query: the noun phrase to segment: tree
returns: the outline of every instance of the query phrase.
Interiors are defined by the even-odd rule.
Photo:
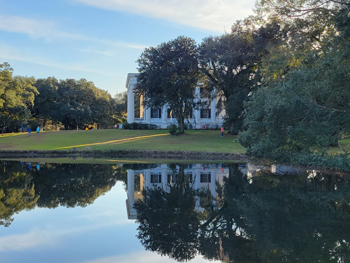
[[[323,36],[316,47],[310,44],[308,49],[303,49],[297,63],[292,66],[278,77],[265,82],[265,87],[258,91],[246,105],[245,130],[241,132],[239,137],[241,144],[247,148],[247,152],[255,156],[277,158],[282,161],[290,161],[303,160],[302,156],[309,158],[316,153],[329,158],[335,156],[327,156],[327,151],[330,146],[338,145],[338,139],[350,132],[350,108],[348,104],[350,97],[348,84],[350,79],[349,70],[350,66],[349,53],[349,18],[343,14],[348,14],[348,8],[344,7],[337,15],[333,16],[333,26],[337,34],[331,33]],[[349,160],[343,166],[348,169]]]
[[[37,79],[34,85],[39,91],[39,95],[35,99],[35,103],[33,109],[33,115],[36,119],[36,121],[42,120],[41,124],[44,128],[49,120],[59,123],[59,100],[61,99],[57,91],[59,86],[59,81],[53,77],[49,77],[45,79]]]
[[[226,113],[225,122],[228,127],[230,132],[236,134],[241,129],[243,121],[243,113],[244,109],[243,102],[249,99],[249,94],[258,88],[261,81],[260,70],[260,65],[262,57],[267,54],[266,48],[268,44],[278,39],[279,29],[278,25],[274,24],[268,24],[256,30],[252,25],[249,18],[244,21],[240,21],[233,25],[231,33],[216,37],[209,37],[203,40],[199,48],[201,72],[205,75],[207,79],[206,88],[210,90],[216,89],[217,106],[219,111],[225,109]]]
[[[116,108],[115,113],[116,117],[119,121],[119,123],[123,122],[120,120],[123,118],[125,119],[127,115],[127,92],[125,91],[126,92],[118,93],[116,94],[114,98],[116,102]]]
[[[82,129],[87,125],[91,125],[95,124],[99,127],[105,128],[113,124],[113,118],[115,107],[115,102],[107,92],[96,87],[93,83],[88,81],[85,79],[78,80],[70,79],[57,81],[57,79],[50,77],[46,79],[38,79],[35,84],[41,93],[35,99],[34,115],[38,118],[43,119],[44,125],[48,119],[54,122],[60,122],[64,125],[65,129],[75,129],[78,127]]]
[[[134,91],[140,95],[144,95],[144,106],[156,109],[163,107],[165,105],[171,109],[176,117],[179,127],[179,133],[184,133],[184,122],[187,117],[192,115],[192,111],[195,106],[194,95],[195,97],[195,89],[198,83],[199,74],[196,43],[193,39],[181,36],[166,43],[163,43],[156,47],[146,48],[138,60],[138,83]]]
[[[7,126],[8,131],[17,131],[24,121],[30,118],[31,114],[30,110],[34,105],[34,98],[38,93],[37,89],[33,86],[34,82],[34,77],[21,77],[19,76],[13,77],[13,70],[8,63],[5,62],[4,64],[0,64],[0,126]]]
[[[184,165],[179,165],[180,167],[177,179],[175,184],[169,186],[170,190],[167,191],[162,188],[146,189],[143,192],[144,200],[136,202],[134,206],[137,211],[137,219],[140,224],[138,228],[138,237],[143,245],[147,250],[156,251],[162,255],[166,255],[178,261],[186,261],[192,259],[197,253],[198,246],[197,233],[200,221],[199,220],[198,213],[195,209],[195,192],[190,185],[188,176],[184,174]]]

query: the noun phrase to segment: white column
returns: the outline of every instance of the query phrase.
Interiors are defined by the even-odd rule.
[[[166,128],[167,120],[167,105],[164,105],[162,109],[162,122],[165,126]]]
[[[211,171],[211,193],[213,197],[213,203],[215,206],[216,202],[216,171],[217,170],[213,169]]]
[[[151,170],[149,169],[147,170],[146,171],[146,177],[145,182],[146,180],[145,186],[146,188],[150,188],[151,184]]]
[[[134,204],[134,194],[135,190],[134,185],[135,175],[135,171],[133,170],[127,170],[128,182],[127,180],[128,186],[128,196],[130,208],[132,208]]]
[[[163,188],[164,190],[168,190],[167,187],[168,184],[167,179],[167,165],[162,164],[161,166],[162,170],[161,174],[162,178],[162,182]]]
[[[146,108],[146,122],[149,123],[151,122],[151,108],[147,107],[149,108]]]
[[[198,168],[196,167],[195,173],[196,171],[195,178],[195,190],[199,190],[200,186],[200,168]],[[195,197],[196,201],[196,207],[199,207],[200,203],[200,197],[198,196]]]
[[[214,124],[216,123],[216,91],[215,88],[212,94],[213,100],[212,98],[211,105],[211,123]]]
[[[133,123],[135,119],[134,104],[134,85],[130,84],[128,88],[127,106],[127,119],[128,123]]]
[[[200,118],[200,109],[195,109],[194,115],[195,117],[196,124],[199,124],[201,123]],[[201,101],[200,96],[200,88],[198,87],[196,87],[196,93],[195,97],[196,97],[195,99],[198,104]],[[197,126],[199,125],[195,125]],[[197,128],[199,127],[195,127]]]

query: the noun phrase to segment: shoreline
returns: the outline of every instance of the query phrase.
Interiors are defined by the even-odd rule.
[[[123,150],[86,150],[80,151],[73,149],[67,151],[47,150],[12,150],[0,151],[0,158],[56,158],[89,157],[117,157],[137,159],[141,158],[154,159],[167,159],[190,160],[219,160],[244,161],[248,161],[249,157],[243,154],[233,153],[202,152],[180,151],[167,151]]]

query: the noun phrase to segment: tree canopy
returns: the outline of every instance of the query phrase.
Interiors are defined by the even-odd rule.
[[[349,103],[349,53],[349,6],[346,1],[261,1],[260,8],[269,15],[270,19],[277,19],[287,31],[287,37],[270,52],[275,51],[274,55],[268,56],[264,63],[265,70],[262,82],[263,87],[251,96],[251,100],[245,104],[245,112],[244,131],[240,133],[240,143],[246,147],[249,154],[261,157],[268,157],[286,161],[298,162],[315,154],[327,157],[327,151],[331,146],[338,145],[338,140],[349,134],[350,120],[348,116],[350,112]],[[287,5],[282,8],[282,2]]]
[[[232,26],[232,32],[218,37],[211,37],[205,38],[199,47],[199,56],[201,73],[205,76],[206,82],[206,88],[210,90],[216,89],[217,108],[220,113],[224,108],[226,113],[225,120],[226,125],[231,133],[237,134],[242,127],[244,107],[243,102],[249,100],[249,94],[258,88],[261,81],[260,66],[262,58],[268,54],[267,46],[279,39],[279,26],[276,24],[268,24],[255,30],[252,18],[243,21],[239,21]]]
[[[184,122],[187,117],[192,115],[192,111],[196,105],[194,99],[195,93],[195,89],[198,83],[199,74],[197,52],[197,47],[195,41],[190,38],[181,36],[173,40],[163,43],[156,47],[146,48],[138,60],[138,83],[134,92],[144,96],[144,106],[149,107],[152,109],[157,109],[161,108],[165,105],[171,109],[176,117],[180,129],[179,133],[184,133]]]
[[[31,110],[34,105],[34,101],[35,97],[39,94],[34,84],[35,79],[32,77],[13,77],[13,70],[7,62],[0,64],[0,126],[2,129],[6,126],[8,132],[16,131],[22,124],[22,122],[29,119],[31,115]]]
[[[37,80],[33,77],[13,76],[13,70],[7,62],[0,64],[0,127],[3,132],[11,132],[20,130],[21,126],[37,126],[46,127],[48,123],[60,126],[63,125],[65,129],[74,129],[78,128],[82,129],[88,126],[99,128],[104,128],[111,127],[118,121],[115,117],[116,101],[105,91],[96,87],[93,82],[83,79],[77,80],[71,79],[61,80],[51,77]]]

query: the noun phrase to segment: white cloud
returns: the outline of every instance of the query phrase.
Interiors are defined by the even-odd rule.
[[[161,256],[155,253],[146,251],[141,251],[139,252],[135,252],[131,254],[120,255],[109,257],[100,258],[90,261],[84,262],[87,263],[116,263],[114,262],[123,263],[137,262],[148,263],[163,263],[170,262],[174,263],[178,261],[169,258],[169,257],[165,256]],[[192,260],[191,259],[191,263],[206,263],[209,261],[202,258],[204,257],[199,256]],[[209,262],[215,263],[222,262],[220,261],[211,261]]]
[[[0,15],[0,30],[10,32],[27,34],[33,38],[43,38],[46,40],[50,41],[54,39],[62,39],[75,40],[108,45],[114,47],[120,47],[143,50],[146,46],[134,43],[128,43],[120,41],[114,41],[107,39],[96,38],[62,31],[63,30],[58,29],[55,23],[51,21],[37,20],[19,16]]]
[[[103,224],[99,224],[70,228],[65,228],[55,229],[51,228],[41,229],[33,229],[27,233],[11,235],[2,237],[0,237],[0,251],[21,251],[41,246],[53,246],[59,242],[61,237],[62,238],[78,233],[85,233],[94,230],[102,229],[107,228],[111,226],[120,225],[130,224],[130,222],[125,220],[115,220]]]
[[[0,30],[12,32],[23,33],[30,35],[32,37],[44,37],[46,38],[51,35],[53,34],[49,31],[54,28],[54,24],[50,22],[46,21],[45,22],[18,16],[14,16],[0,15]]]
[[[243,1],[233,0],[159,0],[131,0],[127,1],[123,0],[75,0],[75,1],[100,8],[119,11],[123,11],[140,15],[145,16],[158,18],[177,23],[208,30],[218,32],[230,31],[230,28],[235,21],[242,19],[251,14],[256,0],[247,0]]]
[[[49,232],[38,230],[23,234],[21,234],[8,236],[0,238],[0,251],[19,251],[42,245],[42,244],[51,245],[53,244],[53,237]]]
[[[22,51],[23,50],[13,48],[10,46],[0,43],[0,58],[3,60],[13,60],[31,63],[34,64],[46,66],[63,69],[67,70],[71,70],[84,72],[88,72],[100,74],[112,77],[115,75],[114,73],[105,71],[88,68],[86,66],[78,65],[67,64],[55,62],[53,62],[45,58],[41,57],[33,56],[29,54]]]

